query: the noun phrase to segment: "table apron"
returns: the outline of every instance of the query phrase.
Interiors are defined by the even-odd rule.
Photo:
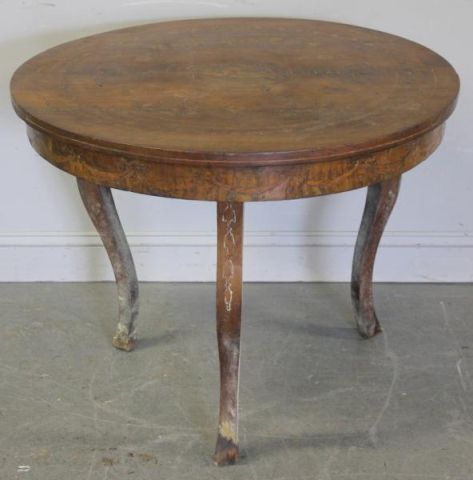
[[[96,184],[133,192],[172,198],[199,200],[240,202],[282,200],[312,197],[356,189],[398,176],[425,160],[440,144],[444,131],[444,124],[416,138],[397,146],[360,156],[320,162],[271,166],[202,166],[164,162],[154,158],[131,156],[117,152],[95,149],[28,126],[28,136],[33,147],[41,156],[57,167],[75,176]]]

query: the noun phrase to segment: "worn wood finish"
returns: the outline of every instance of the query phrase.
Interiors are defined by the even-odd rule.
[[[400,186],[401,177],[397,177],[368,186],[366,202],[361,224],[355,248],[352,271],[351,292],[357,326],[361,335],[366,338],[372,337],[382,330],[374,308],[372,279],[375,259],[379,243],[390,215],[396,202]]]
[[[150,170],[149,163],[197,166],[253,167],[293,165],[362,157],[409,142],[426,134],[442,124],[454,108],[459,86],[457,75],[445,59],[422,46],[398,37],[363,28],[327,22],[283,19],[246,19],[196,20],[150,24],[106,33],[70,42],[47,51],[26,62],[14,75],[11,86],[14,107],[22,118],[54,144],[51,148],[75,145],[77,158],[93,155],[98,169],[108,172],[107,185],[141,192],[142,176],[137,172]],[[104,152],[117,158],[133,158],[133,167],[128,179],[116,178],[123,174],[103,156]],[[49,160],[76,175],[72,162],[63,162],[52,154]],[[93,181],[92,175],[85,169],[84,178]],[[165,173],[157,167],[155,177]]]
[[[239,202],[276,200],[302,198],[341,192],[363,187],[399,175],[415,166],[429,156],[441,142],[445,127],[441,126],[428,133],[407,143],[385,150],[352,158],[294,165],[244,166],[235,167],[221,166],[199,166],[170,164],[163,162],[143,161],[130,156],[117,156],[114,152],[90,151],[76,145],[62,143],[30,127],[28,132],[31,143],[42,156],[60,168],[74,175],[89,179],[106,186],[158,196],[189,199]]]
[[[220,366],[220,409],[218,435],[214,460],[217,465],[233,464],[239,457],[238,443],[238,392],[239,378],[242,289],[243,218],[243,204],[232,202],[218,202],[217,209],[217,332]]]
[[[104,33],[58,46],[31,59],[18,69],[11,82],[12,105],[28,126],[28,136],[34,149],[52,164],[79,178],[79,187],[90,214],[103,239],[114,268],[121,302],[119,330],[114,345],[129,350],[134,344],[133,321],[137,313],[137,284],[132,260],[110,193],[110,187],[152,195],[218,202],[217,321],[221,382],[219,433],[214,460],[218,465],[233,463],[238,457],[238,378],[242,280],[243,202],[302,198],[328,194],[369,186],[367,203],[357,243],[353,266],[352,295],[360,333],[368,338],[379,330],[372,298],[372,274],[377,245],[394,202],[400,176],[428,157],[441,142],[445,123],[455,106],[459,88],[458,76],[449,63],[431,50],[399,37],[359,27],[320,21],[266,18],[192,20],[152,24]]]
[[[77,181],[80,194],[87,211],[102,240],[112,265],[117,283],[119,311],[119,320],[116,333],[112,341],[114,347],[130,352],[136,345],[136,335],[134,322],[138,314],[138,283],[134,264],[127,240],[117,213],[111,192],[109,188],[97,185],[78,178]]]

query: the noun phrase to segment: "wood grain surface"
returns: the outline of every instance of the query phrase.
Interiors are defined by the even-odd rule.
[[[196,20],[156,23],[104,33],[58,46],[31,59],[17,70],[11,84],[13,103],[18,114],[35,129],[60,142],[118,155],[127,154],[181,165],[260,166],[310,163],[363,155],[405,143],[430,131],[443,123],[454,108],[459,86],[458,77],[448,62],[427,48],[395,36],[363,28],[327,22],[305,20],[244,18]]]
[[[30,127],[28,133],[31,143],[39,154],[58,167],[78,177],[100,185],[157,196],[195,200],[234,201],[241,202],[292,199],[317,196],[346,191],[372,184],[400,175],[425,159],[435,150],[442,140],[444,129],[441,125],[434,130],[404,144],[364,155],[329,161],[286,165],[253,166],[197,165],[168,163],[130,154],[118,154],[112,151],[92,149],[51,136]]]
[[[300,198],[339,192],[370,185],[353,264],[352,295],[360,334],[368,338],[381,330],[373,305],[372,272],[378,243],[396,198],[401,174],[428,157],[442,141],[444,123],[454,108],[460,84],[456,72],[444,59],[424,47],[398,37],[358,27],[318,21],[248,18],[197,20],[151,24],[97,35],[58,46],[26,62],[13,76],[11,89],[14,108],[28,125],[28,136],[35,150],[54,165],[78,177],[83,201],[103,239],[115,271],[120,295],[120,323],[114,346],[130,350],[135,342],[133,321],[137,311],[137,284],[133,263],[113,202],[109,187],[160,196],[217,201],[217,326],[221,379],[219,426],[214,462],[221,466],[238,460],[238,393],[242,292],[243,202]]]

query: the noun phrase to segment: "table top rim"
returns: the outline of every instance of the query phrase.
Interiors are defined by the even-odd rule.
[[[246,166],[264,166],[322,162],[346,158],[354,158],[398,146],[416,139],[442,125],[449,117],[455,109],[460,89],[460,79],[454,68],[445,58],[423,45],[400,36],[370,28],[345,23],[303,18],[279,17],[216,17],[155,22],[149,22],[103,32],[69,41],[50,48],[29,59],[15,71],[10,84],[12,105],[18,116],[32,128],[66,143],[72,143],[87,150],[97,150],[179,164],[206,165],[223,165],[231,167]],[[159,148],[133,144],[118,143],[82,135],[63,129],[44,121],[28,112],[16,99],[15,86],[17,78],[21,76],[22,68],[37,57],[69,44],[113,33],[129,31],[161,24],[192,23],[211,20],[218,21],[233,21],[237,20],[252,21],[287,21],[320,23],[369,31],[400,39],[434,54],[450,68],[455,83],[452,87],[452,99],[436,116],[423,123],[393,134],[374,143],[360,143],[352,145],[344,145],[338,149],[291,149],[264,151],[253,150],[243,151],[223,151],[194,149]]]
[[[168,150],[141,148],[134,146],[128,149],[121,145],[101,141],[96,143],[54,128],[37,123],[33,118],[29,118],[18,106],[14,105],[15,111],[29,127],[42,133],[64,144],[69,144],[82,148],[86,151],[95,151],[143,159],[180,165],[241,167],[284,166],[312,163],[322,163],[345,159],[351,159],[355,160],[360,157],[365,157],[375,153],[407,144],[435,130],[446,122],[456,108],[456,100],[436,121],[425,128],[414,132],[402,138],[371,146],[358,145],[351,150],[346,150],[339,152],[304,150],[260,152],[242,152],[188,151]]]

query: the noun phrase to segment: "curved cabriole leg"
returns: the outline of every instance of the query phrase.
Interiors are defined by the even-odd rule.
[[[368,186],[366,203],[360,228],[356,243],[353,262],[351,286],[351,294],[358,329],[361,336],[365,338],[370,338],[382,331],[374,308],[372,282],[374,262],[380,240],[389,217],[396,202],[399,190],[401,177],[397,177]]]
[[[220,407],[218,435],[214,460],[215,464],[220,465],[233,464],[239,458],[238,437],[238,394],[240,339],[242,284],[243,217],[243,203],[218,202],[217,209],[217,332],[220,366]]]
[[[136,344],[136,338],[134,322],[138,314],[138,283],[133,260],[124,231],[118,216],[110,189],[106,187],[96,185],[78,178],[77,180],[80,194],[87,211],[102,240],[111,262],[114,272],[118,289],[119,319],[116,333],[112,341],[113,346],[121,350],[132,351]]]

